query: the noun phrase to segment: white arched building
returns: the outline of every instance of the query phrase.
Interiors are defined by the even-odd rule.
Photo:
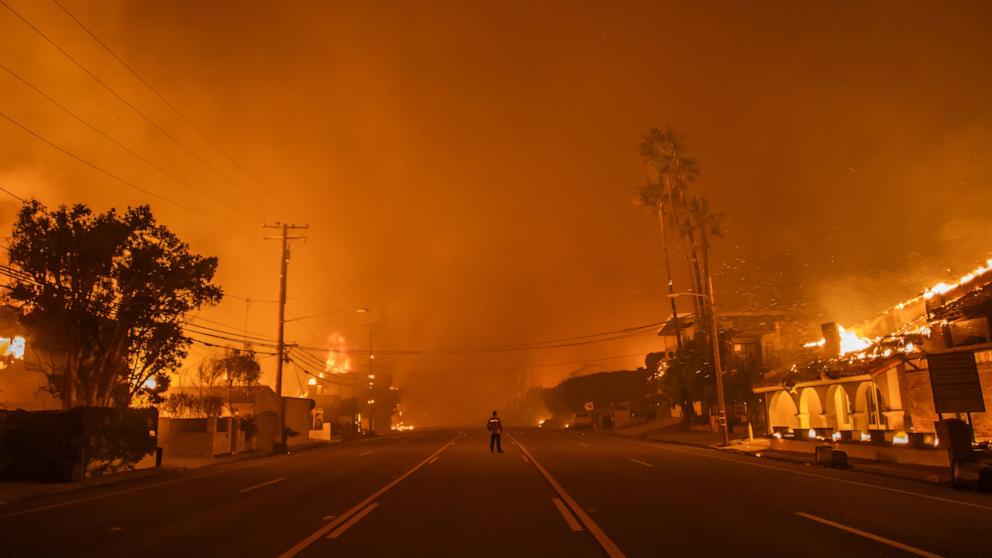
[[[903,388],[919,381],[906,381],[905,376],[920,373],[926,378],[925,359],[915,371],[911,362],[897,357],[877,361],[835,378],[816,377],[790,382],[781,382],[755,387],[754,392],[760,395],[766,410],[768,432],[816,429],[826,433],[850,431],[895,430],[926,426],[925,431],[933,431],[932,423],[915,424],[903,402]]]

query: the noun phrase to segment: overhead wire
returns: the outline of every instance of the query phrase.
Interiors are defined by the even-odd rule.
[[[123,58],[58,0],[52,1],[100,46],[115,59],[142,84],[168,107],[184,122],[226,159],[253,182],[287,210],[292,212],[292,210],[281,197],[277,195],[259,180],[207,134],[204,130],[185,115],[182,111],[130,65]]]
[[[8,195],[18,200],[23,203],[28,203],[28,200],[17,195],[1,185],[0,186],[0,192],[6,193]]]
[[[532,365],[513,366],[479,369],[455,370],[435,371],[437,370],[416,370],[393,372],[392,376],[417,375],[451,375],[485,373],[507,371],[520,371],[538,368],[545,368],[584,364],[594,364],[602,361],[615,360],[623,358],[631,358],[637,356],[645,356],[643,352],[620,355],[607,356],[573,361],[551,363]]]
[[[158,171],[175,182],[203,195],[214,201],[246,215],[255,218],[260,222],[264,222],[265,218],[250,211],[241,208],[217,196],[206,190],[192,184],[151,160],[143,156],[122,143],[103,130],[83,118],[50,95],[4,64],[0,62],[0,68],[70,116],[122,150]]]
[[[23,15],[8,4],[6,0],[0,0],[0,3],[19,19],[23,23],[83,71],[87,75],[156,130],[178,147],[222,179],[252,199],[262,207],[272,210],[271,206],[260,200],[253,194],[197,154],[133,104],[71,54],[52,39]]]
[[[648,331],[665,322],[653,322],[648,324],[607,332],[533,343],[456,349],[418,350],[401,350],[379,349],[374,352],[378,355],[404,356],[417,355],[433,356],[477,354],[565,348],[612,341],[622,339]],[[368,354],[368,350],[351,350],[347,351],[326,347],[301,346],[307,349],[355,354]]]
[[[165,202],[187,210],[221,220],[253,224],[255,221],[247,221],[223,216],[194,207],[174,200],[147,189],[117,175],[57,144],[4,113],[0,111],[0,116],[12,124],[53,148],[114,180],[135,190]]]

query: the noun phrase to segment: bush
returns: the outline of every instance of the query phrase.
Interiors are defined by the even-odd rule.
[[[80,480],[88,473],[101,474],[129,468],[156,450],[157,411],[152,409],[77,408],[69,411],[0,411],[0,480],[15,480],[45,482],[66,482]]]

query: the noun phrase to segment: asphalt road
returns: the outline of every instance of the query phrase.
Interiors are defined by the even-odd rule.
[[[222,557],[531,556],[992,556],[992,497],[849,471],[835,471],[724,453],[713,450],[662,444],[596,434],[516,429],[504,437],[504,454],[489,454],[485,432],[430,431],[384,437],[151,478],[0,506],[0,557],[104,557]]]

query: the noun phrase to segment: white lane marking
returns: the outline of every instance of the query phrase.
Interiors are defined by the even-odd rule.
[[[428,464],[432,464],[436,462],[439,458],[441,456],[434,456],[428,463]]]
[[[529,463],[529,461],[526,455],[521,454],[521,456],[523,460],[525,463]]]
[[[288,479],[284,477],[272,480],[256,485],[239,490],[238,489],[238,493],[246,493],[267,486],[285,481]]]
[[[357,457],[360,457],[371,454],[375,452],[375,450],[370,450],[358,454]]]
[[[582,527],[572,513],[568,509],[561,499],[557,498],[551,498],[554,504],[572,531],[583,531]]]
[[[10,513],[4,515],[0,515],[1,519],[34,513],[63,507],[78,503],[102,499],[114,496],[187,481],[208,477],[271,464],[273,462],[267,459],[266,461],[244,466],[233,468],[222,468],[219,470],[203,474],[135,487],[83,498],[78,498],[38,507]]]
[[[279,558],[292,558],[325,535],[335,529],[353,515],[366,507],[408,477],[423,467],[433,458],[439,455],[454,444],[454,438],[415,466],[400,476],[394,479],[374,493],[357,504],[286,551],[279,556]]]
[[[323,517],[323,520],[328,521],[334,518],[336,516],[334,515],[328,515]]]
[[[941,556],[924,550],[901,543],[851,527],[807,513],[801,512],[795,512],[799,516],[845,531],[888,545],[913,554],[927,558],[942,558]]]
[[[653,468],[655,467],[655,465],[650,463],[633,458],[628,458],[629,461],[648,467]]]
[[[358,513],[354,515],[347,521],[325,537],[328,539],[335,539],[339,537],[347,530],[367,515],[379,505],[378,503],[372,503]]]
[[[992,511],[992,507],[959,500],[924,494],[857,481],[848,480],[800,471],[794,470],[788,468],[755,463],[744,460],[733,459],[678,449],[667,445],[644,442],[639,442],[643,445],[674,452],[723,461],[754,467],[762,468],[795,475],[811,477],[828,481],[864,487],[937,501],[956,504],[963,506]]]
[[[590,447],[589,444],[588,444],[584,442],[578,442],[579,445],[585,447]]]
[[[532,465],[540,472],[552,487],[581,521],[604,550],[610,558],[626,558],[619,548],[551,475],[517,439],[511,436],[512,440],[530,460]]]

